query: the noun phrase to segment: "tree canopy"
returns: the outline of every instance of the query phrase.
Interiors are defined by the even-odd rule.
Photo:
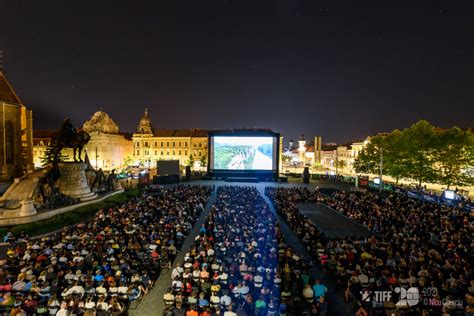
[[[370,138],[368,144],[359,154],[354,164],[356,172],[379,174],[380,164],[383,163],[383,173],[393,177],[397,180],[402,179],[413,179],[420,185],[424,182],[429,182],[443,184],[449,187],[454,185],[461,186],[474,184],[474,136],[470,130],[463,130],[457,127],[446,129],[436,128],[427,121],[420,121],[402,131],[395,130],[387,134],[380,134]],[[379,159],[383,155],[383,160]]]

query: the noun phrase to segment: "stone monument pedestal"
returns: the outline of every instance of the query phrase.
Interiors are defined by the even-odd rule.
[[[84,162],[65,162],[59,164],[60,175],[59,182],[59,188],[60,192],[66,195],[71,197],[80,199],[80,201],[86,201],[94,199],[97,197],[97,193],[91,191],[88,185],[85,173],[86,165]]]
[[[37,213],[36,209],[35,209],[33,200],[29,199],[25,199],[20,202],[20,205],[19,216],[28,216],[33,215]]]

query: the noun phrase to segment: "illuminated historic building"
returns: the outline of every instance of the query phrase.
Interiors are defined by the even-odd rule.
[[[367,144],[368,140],[360,142],[354,142],[349,144],[338,146],[334,145],[330,146],[324,146],[321,157],[321,165],[328,168],[336,169],[336,163],[338,167],[338,170],[347,173],[353,174],[355,171],[353,165],[360,152]]]
[[[83,124],[83,129],[89,133],[91,138],[85,148],[91,163],[94,168],[102,168],[103,170],[122,169],[132,162],[133,150],[133,145],[130,137],[126,134],[121,134],[117,125],[109,116],[108,114],[102,111],[97,111],[91,118]],[[46,152],[46,148],[50,145],[54,131],[48,131],[36,130],[34,133],[34,164],[36,168],[42,167],[43,159]],[[70,160],[73,156],[72,149],[66,148],[61,152]]]
[[[131,139],[128,134],[121,134],[117,125],[109,116],[106,112],[101,111],[97,111],[91,118],[83,124],[83,129],[88,132],[91,138],[85,148],[92,166],[97,169],[101,168],[104,170],[121,169],[125,167],[131,162],[133,153],[133,147]]]
[[[1,71],[0,72],[0,115],[1,119],[0,132],[0,137],[1,141],[0,148],[0,160],[1,165],[0,176],[1,180],[6,180],[23,175],[27,171],[33,170],[33,164],[32,141],[33,137],[32,132],[32,111],[27,109],[21,101]]]
[[[304,135],[301,135],[296,146],[292,139],[289,143],[289,147],[283,150],[281,157],[284,157],[286,163],[285,164],[286,167],[293,166],[300,166],[298,167],[310,166],[314,163],[315,159],[314,145],[310,144],[305,140]],[[279,142],[282,143],[282,137]],[[282,161],[282,158],[279,160]]]
[[[156,160],[179,160],[181,166],[186,166],[191,158],[194,162],[193,167],[201,167],[201,162],[207,163],[208,139],[208,131],[197,129],[172,129],[174,130],[158,129],[154,130],[146,108],[144,115],[141,119],[137,128],[137,133],[133,134],[133,155],[135,164],[139,164],[143,167],[156,167]]]

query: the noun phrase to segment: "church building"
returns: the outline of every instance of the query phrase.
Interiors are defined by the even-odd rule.
[[[27,109],[19,98],[6,78],[2,71],[0,71],[0,152],[0,180],[5,181],[10,180],[15,177],[19,177],[23,175],[28,171],[33,171],[33,157],[32,148],[33,144],[32,123],[32,111]]]

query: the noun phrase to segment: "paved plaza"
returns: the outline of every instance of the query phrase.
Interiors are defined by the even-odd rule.
[[[297,206],[300,212],[310,218],[317,227],[329,238],[359,237],[370,237],[372,234],[368,228],[356,222],[325,205],[312,203],[302,203]]]

